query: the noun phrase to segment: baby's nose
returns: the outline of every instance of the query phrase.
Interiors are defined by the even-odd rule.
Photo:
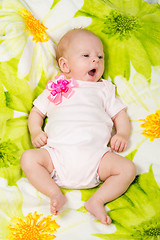
[[[96,57],[93,57],[92,61],[94,62],[98,62],[99,60],[99,58],[95,56]]]

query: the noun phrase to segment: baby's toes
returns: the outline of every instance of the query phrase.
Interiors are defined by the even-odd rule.
[[[51,212],[53,215],[57,215],[58,214],[57,203],[58,202],[54,201],[51,203]]]

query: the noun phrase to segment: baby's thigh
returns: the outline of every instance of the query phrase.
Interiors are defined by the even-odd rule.
[[[21,157],[21,165],[22,169],[25,168],[31,168],[35,166],[36,165],[40,165],[46,168],[50,173],[52,172],[54,168],[50,155],[46,149],[41,148],[39,149],[29,149],[24,152]]]
[[[100,180],[105,181],[108,177],[121,174],[121,173],[126,174],[130,173],[135,174],[136,168],[135,170],[135,166],[133,162],[115,153],[111,152],[107,152],[102,158],[98,169],[98,173],[100,178]]]

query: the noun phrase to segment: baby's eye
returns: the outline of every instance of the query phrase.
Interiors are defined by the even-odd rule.
[[[103,56],[98,56],[99,59],[103,59]]]
[[[84,54],[83,56],[85,57],[89,57],[89,54]]]

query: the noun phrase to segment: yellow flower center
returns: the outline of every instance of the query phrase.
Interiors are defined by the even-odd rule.
[[[160,110],[157,110],[155,114],[151,114],[146,117],[146,119],[141,119],[138,121],[143,121],[144,123],[140,125],[144,129],[142,133],[145,136],[150,138],[150,141],[152,141],[156,138],[160,138]]]
[[[33,37],[33,41],[38,42],[46,42],[50,39],[49,38],[46,32],[44,31],[48,28],[46,27],[35,18],[29,11],[25,9],[21,9],[20,14],[23,18],[25,23],[25,31],[29,31],[30,33]]]
[[[19,239],[28,240],[51,240],[55,238],[55,235],[52,234],[56,231],[56,229],[60,227],[55,221],[50,218],[53,216],[49,215],[41,219],[40,219],[42,215],[37,214],[37,212],[34,213],[30,213],[23,219],[19,217],[13,217],[15,218],[11,219],[12,225],[9,226],[9,230],[10,230],[8,238],[10,240],[21,240]]]

